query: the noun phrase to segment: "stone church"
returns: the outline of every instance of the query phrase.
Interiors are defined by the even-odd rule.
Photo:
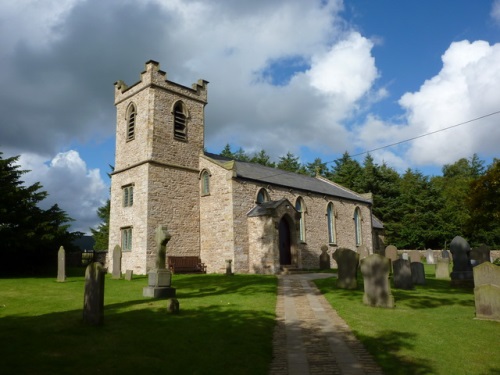
[[[200,80],[190,88],[169,81],[157,62],[148,61],[140,77],[140,81],[129,87],[122,81],[115,82],[115,104],[117,112],[115,167],[111,180],[110,249],[119,244],[122,248],[122,268],[133,270],[135,274],[144,274],[154,267],[156,257],[155,229],[160,225],[166,226],[172,238],[167,246],[167,256],[199,256],[206,265],[208,273],[221,273],[226,271],[226,260],[231,260],[234,273],[277,273],[285,266],[300,268],[318,268],[321,248],[326,246],[330,255],[338,246],[356,250],[362,247],[373,253],[376,230],[382,228],[381,223],[372,217],[371,200],[321,177],[309,177],[251,163],[232,160],[204,151],[204,109],[207,103],[207,81]],[[107,264],[112,266],[112,259],[108,255]]]

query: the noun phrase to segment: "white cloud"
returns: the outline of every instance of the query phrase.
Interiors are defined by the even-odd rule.
[[[102,180],[99,169],[88,169],[86,164],[81,158],[77,151],[72,150],[58,154],[47,164],[47,159],[35,154],[22,154],[19,159],[22,170],[31,170],[22,177],[26,185],[30,185],[36,182],[40,182],[43,190],[49,193],[48,197],[41,203],[42,208],[46,209],[57,203],[75,222],[71,229],[88,233],[90,227],[94,227],[101,221],[97,216],[97,208],[104,205],[108,195],[109,189]]]
[[[494,0],[492,4],[490,15],[496,24],[500,25],[500,0]]]

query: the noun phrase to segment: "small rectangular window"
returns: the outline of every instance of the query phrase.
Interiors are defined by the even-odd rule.
[[[133,185],[130,185],[122,187],[123,195],[123,206],[125,207],[129,207],[133,205]]]
[[[122,251],[131,251],[132,249],[132,227],[121,228],[121,237],[122,247]]]

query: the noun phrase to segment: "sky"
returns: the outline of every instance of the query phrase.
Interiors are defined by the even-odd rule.
[[[200,79],[208,80],[208,103],[205,114],[205,146],[208,151],[218,153],[229,143],[235,152],[240,146],[249,153],[265,150],[276,160],[290,151],[306,164],[319,157],[330,165],[346,151],[362,162],[368,150],[377,163],[385,163],[402,173],[408,168],[417,169],[429,175],[439,174],[442,166],[476,154],[488,163],[500,153],[500,0],[406,0],[252,0],[2,0],[0,6],[0,147],[4,158],[19,155],[20,169],[31,171],[22,176],[26,184],[40,182],[49,195],[42,204],[45,209],[56,203],[74,219],[72,229],[87,232],[99,223],[96,211],[109,197],[109,173],[114,162],[116,114],[114,106],[114,82],[122,80],[131,85],[137,82],[147,60],[158,61],[170,80],[188,86]]]

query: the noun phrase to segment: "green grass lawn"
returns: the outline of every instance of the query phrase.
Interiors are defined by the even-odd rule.
[[[328,300],[382,367],[386,374],[485,374],[500,374],[500,322],[475,320],[474,294],[472,289],[464,289],[450,288],[450,280],[438,280],[433,277],[434,273],[432,266],[426,266],[426,286],[418,286],[413,290],[405,290],[391,289],[397,306],[393,309],[375,308],[366,306],[362,304],[363,288],[362,278],[358,279],[358,289],[353,291],[336,289],[334,279],[315,280],[317,285]]]
[[[238,275],[230,277],[223,275],[173,275],[173,282],[180,305],[180,315],[168,314],[166,300],[156,300],[142,297],[142,288],[147,285],[147,277],[135,277],[133,281],[114,280],[107,276],[105,282],[105,322],[100,328],[82,324],[84,280],[81,270],[79,276],[68,277],[66,283],[57,283],[55,278],[34,278],[0,279],[0,327],[1,357],[0,374],[127,374],[150,373],[199,374],[266,374],[272,355],[272,335],[275,322],[276,278],[272,276]]]

